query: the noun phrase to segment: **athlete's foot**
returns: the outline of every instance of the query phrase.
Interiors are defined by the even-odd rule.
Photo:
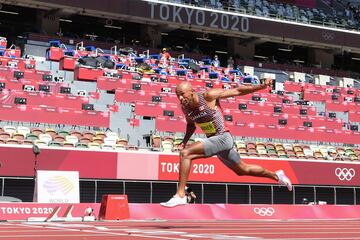
[[[279,170],[274,173],[277,175],[277,176],[279,180],[278,179],[278,183],[281,185],[283,185],[287,186],[288,190],[291,191],[292,191],[292,184],[290,180],[285,174],[283,170]]]
[[[168,207],[175,207],[181,205],[186,205],[187,203],[187,198],[186,196],[182,197],[181,197],[177,194],[173,196],[169,201],[160,203],[161,206]]]

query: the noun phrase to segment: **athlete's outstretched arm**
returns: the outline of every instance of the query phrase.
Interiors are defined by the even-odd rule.
[[[252,85],[244,86],[246,85],[239,86],[233,89],[225,90],[219,88],[217,89],[212,89],[207,92],[206,91],[205,97],[207,101],[212,101],[217,99],[226,98],[244,95],[258,91],[264,89],[268,88],[267,87],[272,85],[272,80],[270,79],[266,79],[264,83],[259,85]]]

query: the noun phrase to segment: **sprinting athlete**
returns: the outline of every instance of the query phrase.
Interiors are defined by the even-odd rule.
[[[292,191],[292,184],[288,177],[285,175],[283,170],[279,170],[275,172],[270,171],[260,166],[247,164],[240,160],[240,156],[234,147],[234,140],[224,123],[223,115],[219,103],[220,99],[244,95],[265,89],[272,84],[272,79],[266,79],[263,84],[246,86],[245,85],[239,86],[233,89],[226,90],[218,88],[212,89],[205,92],[195,92],[192,86],[189,82],[183,82],[176,86],[176,93],[187,121],[186,133],[182,142],[179,146],[180,152],[180,163],[179,184],[176,194],[168,201],[160,204],[163,206],[170,207],[187,204],[187,199],[185,195],[185,189],[191,167],[192,160],[200,158],[207,158],[215,155],[230,169],[240,176],[253,176],[269,178],[274,180],[282,185],[286,185],[289,191]],[[200,127],[203,131],[207,138],[187,146],[186,145],[191,136],[195,132],[196,126]]]

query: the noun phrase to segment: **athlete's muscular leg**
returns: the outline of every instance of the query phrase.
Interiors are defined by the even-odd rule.
[[[278,181],[278,177],[275,173],[268,170],[262,167],[257,165],[247,164],[242,161],[241,160],[239,154],[236,150],[232,149],[229,149],[231,150],[221,152],[217,155],[219,159],[223,161],[223,163],[236,173],[236,174],[240,176],[244,175],[260,177],[264,177],[272,179],[276,181]]]
[[[184,197],[185,195],[185,187],[187,182],[191,167],[192,160],[199,158],[204,158],[205,156],[204,150],[203,143],[199,142],[195,142],[189,146],[184,149],[180,151],[180,164],[179,183],[177,193],[180,197]]]
[[[236,174],[240,176],[244,175],[260,177],[264,177],[272,179],[276,181],[278,181],[279,180],[277,176],[274,172],[268,170],[258,165],[248,164],[245,163],[241,161],[237,164],[235,164],[229,167],[236,173]]]

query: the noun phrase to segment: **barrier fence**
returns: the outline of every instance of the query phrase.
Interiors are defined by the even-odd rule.
[[[190,185],[198,196],[197,202],[202,203],[287,204],[300,204],[305,197],[312,202],[325,201],[329,204],[360,204],[360,178],[358,174],[360,170],[360,164],[351,162],[320,161],[259,158],[242,158],[247,163],[252,163],[261,165],[270,170],[283,169],[296,187],[293,192],[288,192],[286,188],[277,186],[275,182],[269,179],[243,176],[238,176],[221,163],[216,157],[211,158],[194,160],[189,178]],[[100,202],[103,194],[127,194],[131,203],[158,203],[166,200],[176,192],[179,169],[179,161],[178,154],[165,154],[153,152],[127,151],[101,151],[58,148],[41,148],[40,153],[37,157],[37,170],[68,171],[78,171],[81,179],[80,186],[81,202]],[[35,157],[31,147],[4,146],[0,147],[1,163],[0,173],[1,179],[1,195],[17,197],[27,202],[32,202],[34,183],[33,178]]]
[[[305,205],[267,205],[263,204],[255,205],[225,204],[195,204],[173,208],[165,208],[157,204],[124,204],[120,210],[116,214],[112,209],[108,209],[110,216],[104,215],[101,210],[104,205],[83,203],[77,204],[56,204],[12,203],[0,203],[0,221],[13,220],[44,221],[86,221],[87,209],[91,208],[96,219],[114,220],[127,219],[139,220],[160,219],[169,219],[177,220],[181,219],[204,220],[225,220],[256,219],[260,220],[265,219],[329,219],[359,219],[360,215],[360,206],[337,206],[331,205],[326,206],[322,205],[311,206]],[[65,212],[69,209],[69,205],[71,209],[70,215]],[[55,218],[52,216],[56,211],[58,216]],[[67,217],[58,217],[66,214]],[[126,208],[126,213],[123,212]]]
[[[277,185],[265,184],[251,184],[219,183],[190,182],[189,185],[197,195],[196,203],[211,204],[215,203],[232,204],[302,204],[305,197],[309,202],[317,202],[322,201],[328,204],[347,205],[360,205],[360,187],[305,185],[296,185],[293,191],[289,192],[286,187],[281,187]],[[176,192],[177,182],[159,181],[114,180],[86,179],[80,179],[80,201],[83,203],[100,203],[103,195],[110,194],[127,194],[130,203],[159,203],[167,200]],[[33,202],[34,181],[32,178],[6,177],[2,177],[0,182],[1,192],[1,196],[10,196],[18,198],[25,202]]]
[[[81,179],[114,179],[148,181],[177,181],[179,172],[179,158],[178,153],[170,153],[166,154],[162,153],[145,151],[100,151],[88,149],[58,148],[41,147],[40,153],[37,157],[37,170],[68,171],[78,171]],[[275,171],[279,169],[283,169],[294,185],[316,185],[339,186],[360,186],[360,164],[357,162],[342,162],[300,159],[257,158],[253,157],[243,157],[241,160],[247,163],[260,165],[270,170]],[[224,165],[215,157],[204,159],[198,159],[194,161],[190,172],[189,181],[198,182],[253,184],[274,184],[274,180],[244,176],[238,176]],[[0,146],[1,163],[0,176],[7,177],[33,177],[35,156],[30,146],[26,147],[10,146]]]

